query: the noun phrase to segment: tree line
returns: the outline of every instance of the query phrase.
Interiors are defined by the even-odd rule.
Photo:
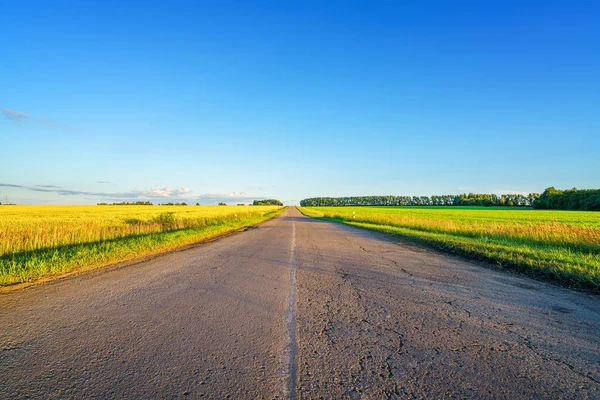
[[[515,194],[505,194],[501,195],[491,194],[480,194],[468,193],[470,194],[448,195],[418,196],[365,196],[343,197],[319,197],[303,199],[300,203],[301,206],[491,206],[522,207],[531,207],[535,201],[540,195],[536,193],[530,193],[529,195]]]
[[[567,190],[559,190],[549,186],[533,203],[533,207],[536,209],[551,209],[600,211],[600,189],[579,190],[575,188]]]
[[[275,206],[283,206],[283,204],[280,200],[272,199],[268,199],[264,200],[254,200],[253,205],[256,206],[274,205]]]
[[[154,205],[152,202],[148,201],[137,201],[133,202],[123,202],[103,203],[97,203],[97,205],[132,205],[136,206],[145,205],[150,206]]]
[[[137,201],[133,202],[122,202],[104,203],[106,202],[97,203],[97,205],[103,206],[107,205],[124,206],[122,205],[141,206],[152,206],[155,204],[150,201]],[[168,203],[162,203],[157,205],[162,206],[187,206],[187,203],[183,202],[179,203],[174,203],[170,202]],[[195,204],[199,206],[199,203]]]

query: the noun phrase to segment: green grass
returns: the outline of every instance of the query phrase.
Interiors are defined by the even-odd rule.
[[[551,280],[579,289],[600,292],[600,213],[593,212],[474,207],[298,207],[301,212],[309,216],[336,220],[344,223],[398,235],[409,240],[427,244],[442,250],[480,260],[490,261],[502,268],[510,268],[537,277]]]
[[[114,263],[162,252],[191,244],[270,219],[281,213],[285,208],[272,206],[194,207],[101,206],[19,206],[0,209],[0,287],[52,278],[76,271],[91,269]]]

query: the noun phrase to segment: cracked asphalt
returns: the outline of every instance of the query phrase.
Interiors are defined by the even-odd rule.
[[[111,267],[0,296],[0,398],[297,398],[306,399],[465,398],[504,399],[535,398],[600,399],[600,297],[564,289],[404,243],[383,234],[326,221],[308,219],[292,207],[277,218],[245,232],[120,268]],[[294,319],[296,346],[289,358],[289,294],[295,288]],[[295,281],[290,284],[291,266],[295,264]]]

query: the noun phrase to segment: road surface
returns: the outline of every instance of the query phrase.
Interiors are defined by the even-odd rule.
[[[236,235],[120,268],[108,268],[0,296],[0,398],[303,398],[383,399],[388,398],[600,398],[600,299],[461,260],[394,240],[382,234],[302,216],[292,207],[275,219]]]

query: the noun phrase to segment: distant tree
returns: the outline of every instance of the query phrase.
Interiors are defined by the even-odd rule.
[[[152,202],[148,201],[137,201],[133,202],[114,202],[110,204],[106,203],[99,203],[96,205],[114,205],[118,206],[127,205],[140,206],[142,205],[147,206],[151,206],[155,205]]]
[[[254,206],[264,205],[283,206],[283,204],[280,200],[272,199],[267,199],[265,200],[254,200],[253,203]]]
[[[223,202],[219,202],[218,205],[221,206],[226,206],[227,204]]]
[[[600,189],[580,190],[574,188],[567,190],[558,190],[553,187],[549,187],[533,201],[533,207],[537,209],[554,209],[577,210],[600,211]]]

